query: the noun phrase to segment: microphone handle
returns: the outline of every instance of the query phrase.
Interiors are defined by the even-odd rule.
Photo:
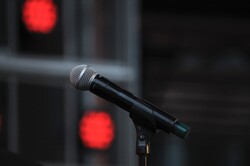
[[[140,120],[140,122],[147,126],[152,127],[152,125],[157,129],[161,129],[168,133],[172,132],[174,125],[179,123],[177,119],[173,116],[167,113],[159,108],[148,102],[144,100],[142,100],[136,97],[131,93],[123,89],[111,82],[107,79],[98,74],[92,81],[89,90],[93,93],[115,104],[123,109],[127,111],[134,117],[135,117]]]

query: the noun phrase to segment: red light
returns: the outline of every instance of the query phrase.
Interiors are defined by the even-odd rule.
[[[109,148],[114,138],[114,125],[112,120],[109,114],[105,112],[88,111],[83,117],[80,122],[80,137],[84,145],[89,148],[103,150]]]
[[[52,30],[55,26],[57,19],[57,9],[55,5],[52,1],[53,0],[26,0],[23,7],[22,12],[22,17],[27,29],[32,32],[41,33],[46,34],[52,31]]]

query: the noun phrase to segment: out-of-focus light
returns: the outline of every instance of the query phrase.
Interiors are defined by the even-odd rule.
[[[104,150],[109,148],[114,138],[114,124],[109,114],[105,112],[101,111],[102,112],[93,111],[89,111],[85,113],[80,122],[80,129],[79,133],[83,144],[87,147],[93,149]]]
[[[27,29],[31,32],[46,34],[50,33],[53,29],[54,28],[57,21],[57,8],[55,4],[54,4],[52,0],[26,0],[23,6],[22,11],[22,18],[25,24]]]

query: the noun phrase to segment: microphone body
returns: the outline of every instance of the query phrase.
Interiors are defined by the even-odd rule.
[[[102,76],[93,72],[93,69],[91,68],[90,72],[88,72],[89,66],[86,66],[80,71],[73,69],[71,73],[71,81],[76,88],[80,90],[88,90],[100,97],[105,99],[115,104],[125,110],[129,112],[132,119],[139,122],[139,124],[146,126],[153,129],[161,129],[168,133],[172,132],[173,133],[181,138],[185,138],[188,134],[190,128],[184,124],[179,122],[178,119],[157,107],[150,103],[144,100],[138,98],[131,93],[123,89]],[[75,74],[78,72],[80,74]],[[80,66],[84,66],[86,65],[82,65]]]
[[[155,124],[156,128],[159,128],[163,130],[168,133],[170,133],[171,129],[177,121],[178,120],[174,117],[161,110],[155,106],[134,96],[134,95],[116,85],[100,75],[96,75],[91,84],[89,90],[93,93],[113,103],[127,111],[131,114],[134,114],[131,116],[139,117],[143,119],[147,119],[148,122],[152,122],[152,124]]]

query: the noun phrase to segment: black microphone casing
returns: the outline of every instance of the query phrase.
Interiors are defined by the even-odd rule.
[[[178,119],[150,103],[144,100],[139,99],[129,92],[123,89],[111,82],[107,79],[101,75],[97,74],[90,84],[89,90],[93,93],[113,103],[122,108],[130,113],[130,116],[139,119],[140,123],[151,128],[161,129],[169,134],[171,132],[180,137],[184,138],[188,135],[189,131],[189,127],[184,124],[179,122]]]

